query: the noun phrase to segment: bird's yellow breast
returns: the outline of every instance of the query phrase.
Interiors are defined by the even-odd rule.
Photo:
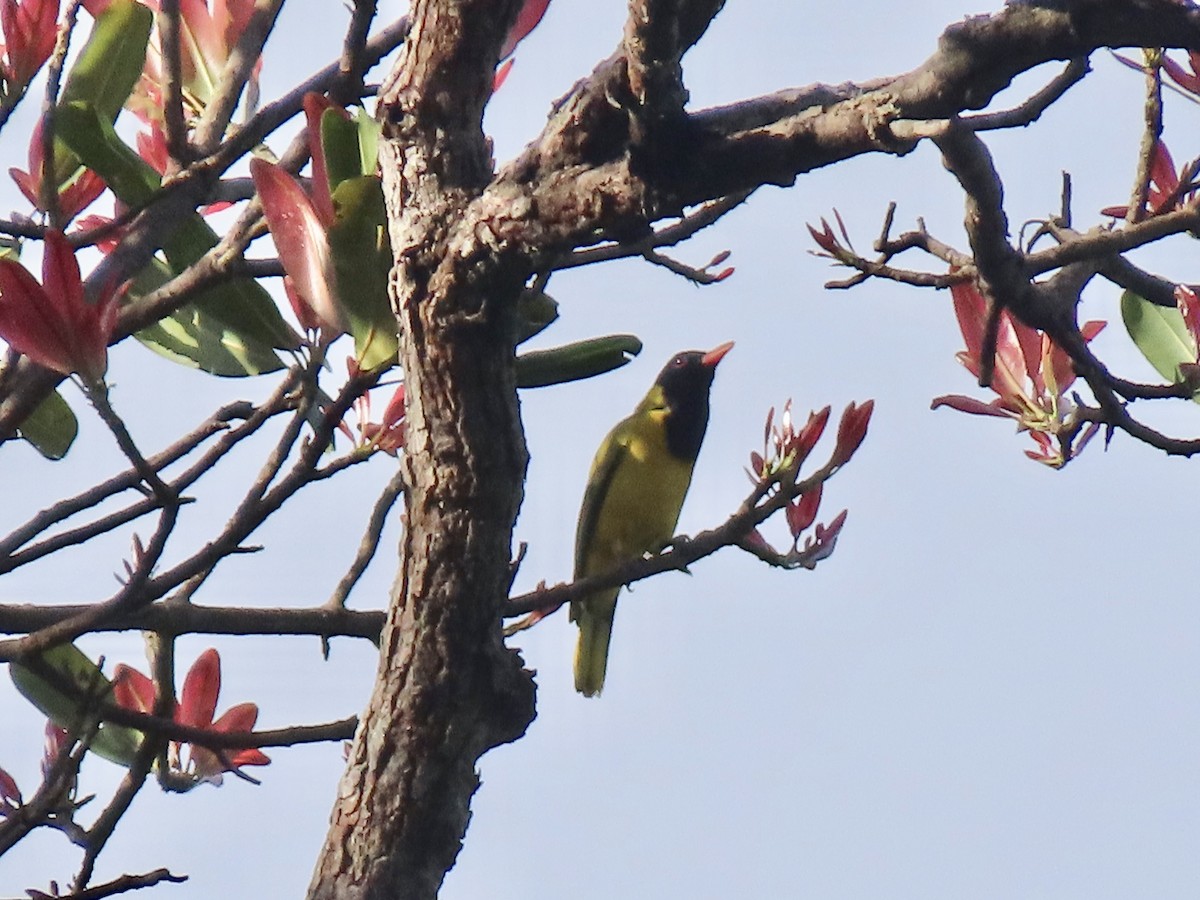
[[[683,502],[692,477],[693,461],[676,458],[667,448],[664,424],[666,410],[654,410],[626,420],[611,435],[620,450],[620,457],[614,466],[594,514],[595,528],[577,566],[580,576],[609,569],[618,562],[660,550],[674,534]]]

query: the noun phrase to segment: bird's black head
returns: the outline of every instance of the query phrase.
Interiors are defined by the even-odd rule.
[[[655,381],[661,390],[668,413],[665,424],[667,446],[672,455],[684,460],[696,460],[705,434],[709,416],[709,395],[717,364],[733,345],[731,341],[706,352],[690,351],[678,353],[668,362]]]

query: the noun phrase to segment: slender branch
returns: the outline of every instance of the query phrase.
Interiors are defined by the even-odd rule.
[[[209,569],[226,556],[236,552],[243,541],[300,489],[314,481],[323,479],[348,466],[362,463],[369,457],[356,451],[318,471],[317,464],[332,438],[332,433],[356,398],[373,384],[378,375],[364,375],[348,380],[337,397],[322,413],[310,439],[299,452],[298,458],[291,468],[269,491],[265,489],[279,471],[276,461],[279,449],[294,442],[300,424],[306,422],[309,401],[302,400],[287,431],[277,444],[273,456],[263,468],[258,478],[219,535],[191,557],[151,579],[146,586],[147,598],[157,599],[184,582]]]
[[[729,256],[728,252],[719,254],[703,267],[697,267],[691,266],[655,251],[647,251],[641,255],[647,262],[664,268],[698,285],[708,285],[717,283],[723,280],[730,274],[731,270],[727,269],[714,273],[707,271],[712,267],[721,263]]]
[[[365,532],[349,569],[343,576],[324,606],[333,609],[343,608],[350,593],[359,580],[376,553],[380,539],[390,511],[406,488],[406,479],[402,468],[396,471],[377,499],[372,509]]]
[[[190,156],[184,110],[181,35],[180,0],[161,0],[157,17],[159,44],[163,63],[162,100],[162,109],[168,156],[178,164],[187,164]]]
[[[99,900],[120,894],[165,883],[183,883],[189,880],[187,876],[174,874],[164,867],[142,874],[126,874],[105,883],[67,894],[55,894],[53,900]]]
[[[0,540],[0,574],[10,569],[4,560],[17,549],[48,528],[82,511],[95,506],[112,496],[136,485],[142,479],[136,469],[129,469],[72,497],[58,502],[43,510]],[[158,472],[190,453],[212,435],[228,430],[230,422],[236,419],[246,419],[255,408],[248,402],[240,401],[221,407],[196,428],[159,453],[147,459],[149,467]]]
[[[189,467],[171,482],[171,488],[181,494],[241,442],[254,434],[271,418],[291,408],[292,402],[288,397],[297,373],[291,372],[262,406],[252,412],[239,426],[225,431],[217,441]],[[36,560],[67,546],[81,543],[154,511],[158,506],[156,498],[147,497],[83,526],[61,532],[6,557],[0,555],[0,574]],[[72,501],[65,501],[65,508],[50,507],[57,522],[106,498],[95,498],[89,490]],[[123,487],[132,487],[140,477],[134,469],[111,481],[130,482]],[[30,529],[23,527],[21,537]],[[7,547],[9,539],[0,548]]]
[[[63,68],[77,20],[80,0],[72,0],[68,4],[47,71],[47,83],[42,103],[41,124],[41,155],[44,162],[43,173],[30,172],[31,176],[40,177],[40,203],[53,227],[62,230],[62,224],[58,201],[58,176],[52,163],[55,158],[54,146],[55,136],[55,112],[59,95]]]
[[[148,738],[142,742],[113,797],[87,832],[84,855],[72,889],[78,891],[85,889],[92,876],[97,858],[115,831],[116,827],[129,808],[133,800],[144,784],[164,742],[160,739]]]
[[[1061,241],[1059,245],[1025,256],[1025,269],[1032,276],[1070,264],[1094,258],[1115,257],[1124,252],[1152,243],[1165,237],[1200,229],[1200,204],[1194,201],[1184,207],[1147,218],[1133,225],[1126,225],[1116,229],[1097,228],[1081,233],[1049,223],[1047,228]],[[1164,305],[1175,305],[1173,297]]]
[[[552,264],[551,271],[562,270],[602,262],[645,255],[653,250],[676,245],[716,222],[748,199],[753,191],[745,191],[705,203],[673,224],[656,230],[646,237],[634,242],[612,244],[573,251]]]
[[[94,408],[115,438],[118,445],[141,479],[153,492],[163,509],[178,505],[178,493],[164,482],[154,467],[146,460],[134,441],[125,424],[112,406],[107,387],[103,382],[93,384],[85,384],[85,391]]]
[[[1144,117],[1145,125],[1139,152],[1137,169],[1126,216],[1126,223],[1135,224],[1145,216],[1152,178],[1152,168],[1163,126],[1162,115],[1162,91],[1161,68],[1159,62],[1161,51],[1145,49],[1148,63],[1145,67],[1146,87],[1146,97],[1144,105]]]
[[[101,713],[105,721],[110,721],[169,740],[200,746],[214,751],[253,748],[279,747],[346,740],[353,736],[358,721],[355,715],[331,722],[313,725],[301,725],[249,732],[227,732],[185,725],[172,719],[133,711],[110,703],[101,705]]]
[[[377,641],[383,620],[382,611],[359,611],[323,605],[309,608],[262,608],[246,606],[206,606],[175,601],[156,603],[108,617],[94,628],[93,632],[116,631],[151,631],[170,636],[189,634],[348,637]],[[91,607],[85,605],[48,606],[40,604],[11,604],[0,604],[0,634],[29,634],[81,615]],[[0,661],[9,661],[4,645],[0,645]]]
[[[796,481],[794,469],[781,472],[756,487],[724,523],[691,537],[677,536],[672,541],[669,550],[656,555],[629,560],[603,573],[538,589],[510,598],[501,608],[505,618],[531,613],[544,613],[601,589],[630,584],[667,571],[679,571],[725,547],[740,546],[750,532],[797,497],[825,483],[840,467],[832,460],[806,478]]]
[[[371,24],[377,13],[378,0],[354,0],[350,22],[344,39],[338,75],[328,92],[332,101],[345,107],[357,101],[365,94],[364,75],[372,64],[366,52],[367,40]]]
[[[254,11],[229,57],[222,72],[212,100],[208,104],[196,125],[194,141],[200,154],[211,154],[221,141],[231,121],[239,101],[262,55],[263,48],[281,10],[284,0],[262,0],[255,4]]]
[[[875,277],[913,286],[943,288],[974,277],[975,269],[972,257],[928,235],[923,219],[918,221],[917,230],[904,233],[894,239],[890,237],[896,206],[894,201],[889,204],[880,233],[873,246],[879,255],[873,260],[859,254],[847,243],[840,243],[830,228],[827,232],[818,232],[810,228],[818,237],[817,242],[822,251],[812,251],[815,255],[829,258],[836,264],[857,270],[855,275],[842,279],[827,281],[824,286],[828,289],[848,289]],[[890,264],[893,258],[914,247],[946,262],[954,269],[950,273],[928,272],[898,268]]]
[[[82,837],[70,816],[74,806],[72,796],[77,780],[79,768],[87,748],[80,742],[66,743],[44,774],[43,780],[34,795],[13,814],[0,819],[0,857],[5,854],[35,828],[44,825],[58,828],[78,843]]]
[[[1091,70],[1089,61],[1085,56],[1070,61],[1063,71],[1020,105],[1012,109],[992,113],[963,116],[959,121],[971,130],[976,131],[1024,127],[1038,120],[1047,109],[1064,96],[1069,89],[1080,82]]]

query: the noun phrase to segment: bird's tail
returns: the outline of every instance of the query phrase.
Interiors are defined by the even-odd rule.
[[[616,591],[610,596],[594,596],[572,603],[571,618],[579,624],[579,634],[574,663],[575,689],[587,697],[599,696],[604,686],[609,648],[616,602]]]

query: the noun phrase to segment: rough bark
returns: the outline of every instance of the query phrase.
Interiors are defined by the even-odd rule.
[[[469,816],[469,801],[478,785],[475,762],[489,748],[521,736],[534,714],[533,680],[502,642],[499,609],[508,592],[511,534],[521,498],[527,459],[517,407],[513,369],[512,300],[527,275],[486,243],[456,231],[465,207],[490,182],[492,165],[481,122],[501,39],[519,4],[478,1],[415,3],[411,37],[380,97],[386,139],[382,161],[394,252],[393,297],[401,329],[408,402],[407,468],[410,486],[401,573],[385,627],[376,686],[357,734],[310,891],[311,898],[433,898],[459,851]]]

